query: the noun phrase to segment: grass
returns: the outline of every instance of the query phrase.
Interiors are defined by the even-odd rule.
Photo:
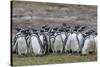
[[[66,55],[68,54],[56,55],[51,54],[49,55],[48,55],[40,57],[38,56],[39,57],[33,56],[23,56],[13,55],[13,59],[12,57],[13,61],[12,61],[14,66],[18,66],[29,65],[35,65],[48,64],[56,64],[65,63],[69,63],[82,62],[95,61],[97,60],[97,55],[96,54],[84,56],[76,55],[68,55],[70,54]]]

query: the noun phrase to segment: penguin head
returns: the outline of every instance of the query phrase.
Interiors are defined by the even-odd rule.
[[[42,29],[40,29],[41,34],[43,32],[45,31]]]
[[[69,30],[71,34],[73,33],[73,29],[72,26]]]
[[[26,33],[24,29],[22,29],[21,32],[22,35],[26,35]]]
[[[29,28],[28,33],[28,35],[31,35],[31,32]]]
[[[48,32],[50,29],[50,27],[46,27],[45,30],[46,31]]]
[[[42,28],[43,30],[45,27],[45,25],[43,25]]]
[[[81,33],[83,30],[81,29],[76,30]]]
[[[95,32],[95,35],[97,35],[97,32]]]
[[[50,34],[50,36],[53,36],[55,33],[55,31],[51,31]]]
[[[66,23],[63,23],[62,26],[65,27],[66,27]]]
[[[33,28],[30,30],[31,35],[32,34],[36,34],[37,33],[37,29]]]
[[[37,32],[37,29],[33,28],[32,27],[33,32]]]
[[[55,27],[54,26],[53,31],[57,31],[58,29],[59,28]]]
[[[44,25],[43,24],[42,29],[46,29],[44,28],[48,27],[48,25]]]
[[[22,30],[22,29],[23,28],[19,27],[15,29],[18,31],[18,32]]]
[[[88,36],[92,33],[89,31],[88,31],[84,34],[87,36]]]
[[[74,31],[77,31],[80,27],[80,25],[76,25],[74,28]]]
[[[87,35],[88,37],[88,35],[84,33],[83,35],[84,39]]]
[[[95,31],[93,30],[89,30],[89,35],[93,34]]]
[[[59,28],[58,30],[59,32],[63,32],[64,29],[63,28]]]
[[[73,31],[77,31],[76,27]]]
[[[70,29],[65,29],[65,32],[68,32],[69,30]]]
[[[88,26],[82,26],[81,29],[83,30]]]
[[[29,30],[27,29],[25,29],[25,34],[26,36],[29,35]]]
[[[65,27],[69,29],[70,27],[71,26],[67,26]]]
[[[80,25],[76,25],[75,28],[76,29],[80,28]]]

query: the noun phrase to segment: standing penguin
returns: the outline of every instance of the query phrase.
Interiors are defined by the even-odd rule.
[[[37,35],[32,34],[31,36],[31,40],[30,43],[32,48],[32,52],[36,55],[34,56],[40,55],[40,56],[44,54],[42,47],[42,43],[40,46],[40,42],[39,39]]]
[[[77,35],[79,44],[80,51],[81,53],[84,43],[84,37],[83,36],[79,31]]]
[[[43,49],[46,55],[48,52],[48,44],[46,36],[44,33],[44,30],[41,29],[40,32],[39,37],[43,47]]]
[[[73,30],[72,32],[72,27],[68,27],[68,29],[66,29],[67,35],[65,39],[65,40],[64,44],[65,42],[64,47],[64,52],[68,53],[72,52],[71,47],[71,42],[72,36]],[[70,29],[69,30],[69,28],[70,28]]]
[[[78,30],[79,26],[75,26],[77,27],[73,30],[73,28],[71,28],[69,33],[68,34],[68,39],[67,37],[65,44],[66,42],[65,48],[65,52],[69,52],[67,53],[72,52],[72,53],[77,52],[78,54],[79,50],[79,47],[80,49],[79,44],[77,32],[77,28]]]
[[[90,34],[93,32],[87,32],[86,35],[87,33],[87,37],[85,39],[84,45],[82,49],[82,55],[86,55],[90,53],[91,51],[92,53],[95,52],[96,48],[96,44],[95,39],[93,35]]]
[[[71,36],[71,48],[72,52],[79,52],[80,48],[79,45],[78,36],[77,38],[77,33],[75,33],[73,32]]]
[[[47,49],[49,50],[47,50],[49,54],[49,51],[51,51],[50,39],[50,35],[49,32],[45,31],[47,32],[44,32],[44,35],[45,39],[44,40],[47,46]]]
[[[71,39],[72,33],[68,33],[68,34],[65,40],[64,52],[65,52],[69,53],[71,50]]]
[[[66,36],[66,32],[61,32],[62,40],[63,38],[63,43],[64,43]]]
[[[14,50],[16,47],[18,54],[18,55],[25,54],[27,54],[27,45],[25,35],[23,35],[24,30],[23,32],[22,30],[20,34],[19,34],[15,43]]]
[[[81,53],[82,51],[82,49],[84,45],[84,39],[85,39],[82,33],[82,31],[87,27],[85,26],[81,26],[77,31],[77,36],[79,44],[80,50]]]
[[[49,39],[50,42],[49,49],[50,52],[53,52],[54,48],[54,46],[55,34],[54,36],[55,32],[50,32]]]
[[[80,41],[81,37],[80,39],[81,34],[78,34],[78,30],[80,27],[80,25],[76,25],[71,36],[71,48],[72,52],[74,52],[79,53],[80,51],[80,47],[81,39]]]
[[[56,53],[62,53],[63,52],[63,48],[64,44],[63,43],[63,39],[60,33],[61,29],[58,30],[60,31],[55,33],[57,34],[55,37],[54,44],[54,48],[53,52]]]
[[[15,44],[18,37],[21,33],[22,28],[16,28],[17,33],[14,38],[12,45],[13,49],[12,51],[14,52],[12,53],[16,53],[17,49],[16,51],[16,45]]]

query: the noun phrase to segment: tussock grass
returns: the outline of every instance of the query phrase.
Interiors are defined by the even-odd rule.
[[[37,57],[35,56],[23,56],[13,55],[13,59],[12,57],[13,61],[12,62],[14,66],[18,66],[29,65],[35,65],[48,64],[54,64],[67,63],[72,63],[79,62],[83,62],[96,61],[97,59],[97,55],[95,54],[84,56],[77,55],[63,54],[59,55],[55,54],[49,54],[51,55],[41,56],[42,57],[38,56]]]

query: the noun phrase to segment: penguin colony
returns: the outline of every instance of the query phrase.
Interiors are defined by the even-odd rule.
[[[67,54],[74,54],[76,53],[82,55],[87,55],[91,53],[96,53],[97,51],[97,33],[93,30],[85,31],[87,32],[83,33],[81,32],[88,27],[86,26],[77,25],[73,27],[72,27],[65,25],[67,24],[62,24],[62,27],[55,27],[51,28],[47,25],[43,25],[41,29],[37,29],[35,28],[28,29],[16,28],[16,29],[18,32],[15,37],[14,40],[13,44],[12,45],[12,52],[17,54],[19,55],[34,54],[36,56],[41,56],[46,55],[51,53],[58,54],[66,53]]]

